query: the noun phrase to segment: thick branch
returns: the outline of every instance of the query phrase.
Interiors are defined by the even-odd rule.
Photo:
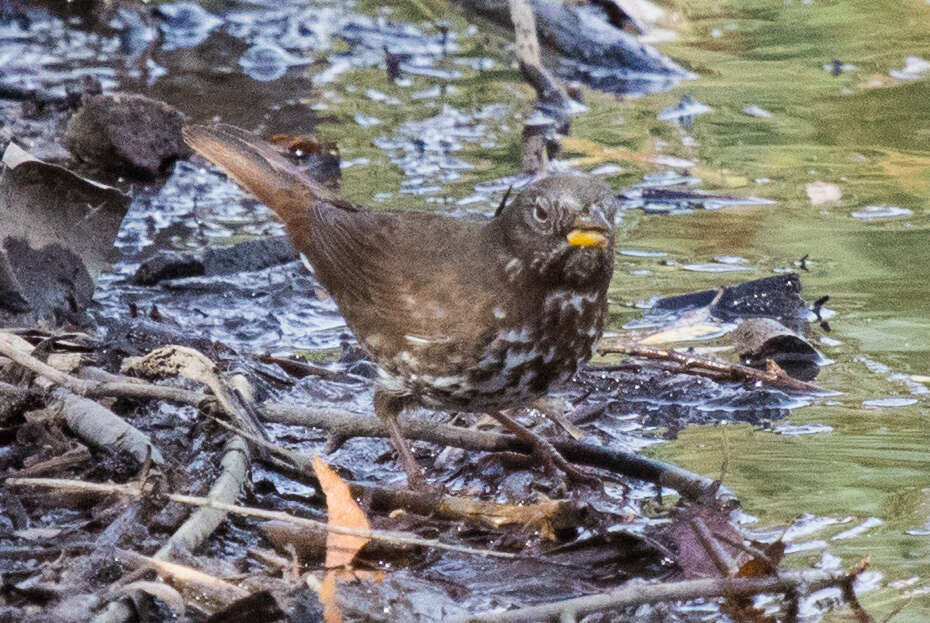
[[[720,381],[745,381],[758,382],[775,387],[787,392],[818,395],[829,395],[837,393],[814,384],[801,381],[790,376],[775,364],[764,371],[740,364],[725,362],[694,354],[687,354],[668,349],[661,349],[635,344],[620,340],[608,340],[601,343],[597,349],[600,354],[624,354],[678,364],[680,373],[704,376]]]
[[[326,530],[335,533],[366,537],[374,540],[446,550],[486,557],[517,559],[522,557],[516,554],[444,543],[436,539],[424,539],[401,532],[380,530],[364,530],[331,524],[307,518],[299,517],[280,511],[274,511],[225,503],[206,497],[192,496],[172,493],[165,496],[169,500],[198,507],[215,509],[228,513],[271,520],[280,520],[299,526]],[[6,481],[6,486],[38,486],[64,490],[94,492],[107,495],[114,494],[141,497],[146,494],[138,487],[130,484],[117,484],[97,483],[65,479],[23,478],[11,478]]]
[[[555,440],[551,443],[566,459],[575,463],[603,469],[672,488],[687,498],[705,501],[717,493],[718,483],[706,477],[693,473],[671,464],[620,451],[571,440]],[[353,413],[345,410],[305,408],[269,403],[262,406],[259,410],[267,421],[325,429],[337,435],[348,437],[388,437],[387,430],[377,418]],[[532,451],[529,445],[511,436],[472,430],[447,425],[430,423],[415,419],[405,419],[400,423],[406,438],[467,449],[490,452],[515,452],[528,453]],[[721,503],[736,503],[732,497],[721,495]]]
[[[604,593],[544,604],[503,612],[486,612],[458,619],[452,623],[524,623],[547,620],[568,613],[575,616],[595,612],[668,601],[685,601],[694,599],[733,596],[745,597],[762,594],[787,592],[804,590],[810,593],[831,586],[840,586],[847,581],[848,575],[842,571],[810,570],[798,572],[782,572],[777,577],[722,579],[704,579],[655,584],[639,582],[630,582],[624,587]]]
[[[571,440],[554,440],[553,445],[568,461],[598,468],[668,487],[691,499],[706,501],[718,494],[718,482],[668,463],[620,451]],[[276,403],[266,403],[257,410],[267,421],[323,429],[338,437],[388,437],[387,431],[378,418],[354,413],[343,409],[298,407]],[[196,406],[213,397],[205,393],[132,381],[100,383],[76,378],[42,364],[36,365],[29,361],[21,364],[37,372],[66,387],[80,388],[85,396],[114,396],[132,398],[163,399]],[[443,445],[488,452],[518,452],[527,454],[532,451],[529,445],[509,436],[426,422],[416,419],[407,419],[400,424],[407,438]],[[726,494],[718,496],[721,503],[736,504],[736,500]],[[0,332],[0,354],[7,354],[2,350],[4,334]],[[232,400],[221,408],[239,402]],[[242,428],[252,429],[248,422]]]

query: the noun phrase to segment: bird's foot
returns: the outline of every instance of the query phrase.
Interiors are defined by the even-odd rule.
[[[518,438],[532,446],[534,455],[539,459],[548,473],[553,474],[558,470],[564,474],[568,481],[595,488],[599,488],[603,486],[601,479],[583,469],[576,466],[567,461],[557,449],[547,440],[522,425],[511,417],[500,412],[490,414]]]

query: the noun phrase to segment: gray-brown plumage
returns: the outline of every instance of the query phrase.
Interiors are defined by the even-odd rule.
[[[282,219],[296,247],[306,255],[319,280],[333,297],[351,330],[379,368],[374,409],[386,422],[412,482],[421,477],[396,423],[396,415],[410,404],[466,411],[495,411],[529,404],[572,375],[589,358],[602,331],[607,309],[606,293],[613,269],[615,201],[608,187],[598,180],[578,174],[555,175],[532,183],[490,221],[480,222],[416,212],[372,212],[344,201],[299,170],[271,146],[253,134],[228,125],[187,127],[184,133],[186,143],[236,178]]]

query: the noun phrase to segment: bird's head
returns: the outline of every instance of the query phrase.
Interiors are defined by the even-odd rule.
[[[498,215],[509,249],[523,264],[522,269],[535,273],[544,280],[574,286],[607,284],[613,271],[614,241],[614,220],[617,208],[616,196],[604,182],[584,174],[558,174],[541,179],[526,187],[512,202],[501,209]]]

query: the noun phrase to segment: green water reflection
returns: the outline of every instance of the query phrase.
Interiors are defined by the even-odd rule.
[[[838,312],[829,335],[843,344],[822,350],[837,363],[824,369],[820,382],[845,394],[795,411],[789,423],[829,424],[834,432],[795,438],[738,426],[685,429],[677,441],[655,449],[656,454],[703,473],[716,474],[727,461],[726,481],[764,525],[789,522],[800,511],[827,516],[856,518],[851,523],[813,538],[825,538],[872,515],[886,522],[857,538],[829,542],[829,549],[849,566],[867,555],[889,581],[921,576],[917,587],[930,584],[930,537],[907,535],[907,530],[924,527],[930,515],[930,420],[925,396],[911,407],[863,409],[864,399],[911,395],[905,384],[872,371],[855,355],[862,354],[902,374],[925,374],[930,370],[927,340],[930,330],[930,294],[924,271],[930,262],[928,195],[930,176],[930,83],[925,78],[911,83],[890,80],[889,70],[903,67],[905,55],[930,55],[930,8],[923,2],[690,2],[678,4],[687,27],[679,41],[662,49],[699,71],[703,78],[674,92],[617,108],[634,125],[643,118],[632,110],[653,109],[672,103],[686,90],[715,111],[697,120],[690,133],[697,145],[672,149],[713,169],[727,169],[748,181],[739,189],[778,200],[777,206],[668,218],[643,218],[629,240],[632,245],[665,250],[680,260],[705,261],[722,252],[749,258],[760,276],[810,253],[811,271],[803,276],[807,300],[830,294],[829,306]],[[695,276],[657,268],[647,276],[620,276],[615,297],[625,300],[727,281],[719,276]],[[849,215],[870,204],[896,205],[913,210],[910,218],[865,223]],[[844,191],[840,202],[814,207],[806,197],[804,185],[817,179],[839,185]],[[879,620],[901,604],[902,591],[888,588],[863,596],[863,602]],[[916,596],[894,621],[930,621],[930,599]],[[822,68],[836,58],[857,68],[836,77]],[[769,120],[745,115],[742,108],[754,104],[772,113]],[[800,563],[819,559],[819,550],[796,558]],[[769,184],[754,184],[756,178],[770,178]]]

